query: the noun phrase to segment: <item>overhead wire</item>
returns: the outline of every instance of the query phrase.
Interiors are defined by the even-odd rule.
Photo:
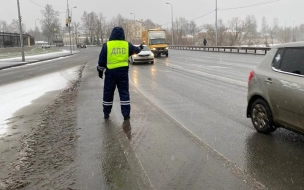
[[[203,15],[189,20],[190,21],[192,21],[206,16],[216,11],[214,10],[210,12]],[[172,23],[170,22],[166,23],[161,25],[161,26],[166,25]]]
[[[201,16],[197,17],[193,19],[190,19],[190,21],[198,19],[206,16],[216,11],[214,10],[210,12]]]
[[[35,2],[31,1],[33,0],[28,0],[31,2],[36,5],[40,7],[45,8],[44,6],[40,5]]]
[[[228,8],[222,9],[217,9],[220,11],[232,10],[239,9],[247,8],[252,7],[259,6],[267,4],[274,3],[279,1],[281,0],[270,0],[262,2],[249,5],[237,7]]]
[[[268,0],[263,2],[262,2],[249,5],[237,7],[228,8],[222,9],[218,9],[218,11],[234,10],[235,9],[249,8],[250,7],[259,6],[267,4],[274,3],[279,1],[281,0]],[[191,21],[204,17],[210,14],[215,12],[217,10],[214,10],[210,12],[198,17],[191,19],[189,20]],[[161,26],[166,25],[172,23],[170,22],[166,23],[161,25]]]
[[[170,24],[171,23],[173,22],[167,22],[169,23],[161,24],[161,26]]]

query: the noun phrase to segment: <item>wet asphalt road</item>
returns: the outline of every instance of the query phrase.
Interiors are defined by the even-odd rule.
[[[63,48],[65,51],[56,52],[47,54],[44,54],[32,56],[26,56],[25,58],[25,62],[22,62],[22,61],[21,57],[4,59],[0,59],[0,70],[12,67],[26,64],[31,63],[39,62],[52,59],[58,57],[63,57],[68,56],[71,54],[70,51],[66,50],[68,48],[66,47]],[[72,53],[75,54],[79,52],[76,50]],[[57,49],[57,47],[52,47],[52,49]]]
[[[77,104],[77,123],[79,139],[77,149],[76,164],[79,166],[75,174],[79,189],[142,189],[261,189],[265,188],[274,189],[300,189],[304,188],[302,177],[304,172],[303,160],[304,136],[283,129],[279,129],[271,135],[258,134],[253,127],[249,119],[245,118],[246,106],[247,80],[249,72],[260,62],[263,56],[171,50],[169,57],[156,58],[155,64],[130,65],[130,88],[132,109],[130,123],[123,121],[120,111],[118,93],[115,94],[114,108],[108,121],[103,120],[102,107],[102,93],[103,81],[97,78],[96,65],[98,54],[100,48],[88,47],[79,54],[66,59],[58,60],[48,63],[25,66],[21,69],[11,69],[0,72],[0,85],[6,84],[65,69],[87,63],[79,89]]]
[[[243,55],[224,53],[219,54],[188,51],[171,50],[169,58],[162,57],[157,59],[154,65],[135,65],[131,67],[130,79],[135,87],[169,115],[211,147],[252,177],[263,184],[268,188],[273,189],[302,189],[304,185],[302,178],[304,172],[303,159],[302,161],[303,154],[304,140],[303,136],[283,129],[278,130],[271,135],[267,135],[257,134],[251,123],[251,121],[245,117],[246,109],[247,82],[249,72],[262,60],[263,56],[247,55]]]
[[[148,64],[130,65],[130,86],[132,110],[129,135],[129,144],[133,149],[140,166],[143,170],[143,182],[150,181],[153,187],[157,189],[252,189],[264,187],[271,189],[301,189],[304,185],[302,178],[304,171],[302,159],[303,155],[304,140],[303,136],[283,129],[279,129],[271,135],[258,134],[253,127],[250,120],[245,117],[248,73],[263,59],[262,55],[244,55],[224,53],[212,53],[188,51],[170,50],[170,57],[156,58],[154,65]],[[102,105],[102,91],[95,90],[103,87],[102,81],[96,84],[96,69],[94,64],[84,70],[84,78],[88,77],[87,87],[82,84],[81,88],[88,88],[80,91],[84,95],[79,97],[88,101],[78,108],[84,114],[89,112],[93,115],[89,118],[79,117],[78,119],[82,126],[98,126],[110,125],[117,129],[116,138],[122,131],[122,118],[119,105],[118,94],[116,93],[114,109],[110,119],[113,123],[105,124],[100,106]],[[98,133],[85,129],[99,140]],[[92,142],[91,138],[87,138],[87,142]],[[101,167],[97,171],[106,170]],[[99,118],[93,121],[91,117]],[[97,164],[96,159],[91,161]],[[99,103],[95,103],[99,97]],[[247,185],[241,181],[247,181]],[[89,97],[95,100],[86,99]]]

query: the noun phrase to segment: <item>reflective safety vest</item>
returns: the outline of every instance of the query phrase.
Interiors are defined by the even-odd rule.
[[[128,66],[129,50],[129,46],[128,42],[120,40],[114,40],[112,41],[108,41],[107,44],[107,68],[109,69],[113,69],[117,68],[124,67]]]

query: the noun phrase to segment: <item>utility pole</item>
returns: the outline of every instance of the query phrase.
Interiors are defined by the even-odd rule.
[[[20,10],[19,0],[17,0],[18,13],[19,21],[20,38],[21,49],[22,59],[23,63],[25,61],[24,48],[23,40],[22,29],[21,19]]]
[[[296,42],[295,29],[295,22],[294,20],[293,27],[293,42]]]
[[[68,21],[68,27],[69,31],[70,45],[70,53],[72,53],[72,47],[71,42],[72,44],[71,35],[71,27],[70,29],[71,25],[70,27],[71,23],[71,19],[69,11],[69,5],[68,0],[67,0],[67,4],[68,18],[67,17]]]
[[[216,43],[216,46],[218,46],[218,17],[217,19],[218,15],[218,9],[217,4],[218,6],[217,1],[217,0],[216,1],[216,5],[215,14],[216,12],[215,17],[215,27],[216,41],[215,39]]]
[[[73,52],[74,50],[74,43],[75,39],[74,34],[75,27],[73,30],[73,40],[74,38],[73,43]],[[71,8],[71,19],[73,19],[72,15],[73,9],[73,8],[77,8],[77,6],[75,6]],[[71,22],[71,21],[70,20],[70,22]]]

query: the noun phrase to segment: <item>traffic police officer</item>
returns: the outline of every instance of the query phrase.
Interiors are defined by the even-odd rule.
[[[125,34],[123,28],[119,27],[115,27],[112,31],[109,41],[103,45],[100,53],[99,58],[97,69],[100,78],[103,78],[103,71],[105,70],[104,90],[103,99],[103,106],[104,118],[109,118],[110,113],[112,108],[115,88],[117,87],[120,95],[121,111],[125,121],[130,118],[130,112],[131,108],[130,104],[129,85],[129,81],[128,72],[129,68],[128,59],[132,54],[138,54],[143,48],[143,46],[137,47],[133,46],[130,42],[125,41]]]

